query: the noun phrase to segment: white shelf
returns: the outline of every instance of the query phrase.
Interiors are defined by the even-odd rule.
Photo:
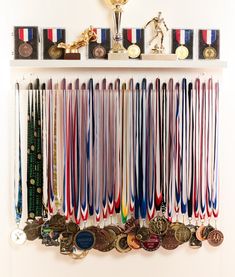
[[[98,69],[107,68],[111,68],[126,69],[130,68],[137,69],[199,69],[221,69],[227,67],[227,62],[219,60],[215,60],[211,61],[207,60],[167,61],[161,61],[127,60],[119,61],[101,60],[12,60],[10,63],[11,68],[17,68],[22,69],[33,68],[37,69],[44,68],[81,68],[100,68]]]

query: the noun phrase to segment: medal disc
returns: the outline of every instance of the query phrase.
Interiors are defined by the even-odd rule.
[[[22,230],[18,228],[14,230],[13,230],[11,234],[11,239],[15,244],[20,245],[24,244],[27,238],[25,232]]]
[[[32,241],[36,240],[40,235],[41,231],[41,225],[38,224],[34,222],[30,223],[26,223],[28,224],[24,227],[24,231],[26,235],[27,239],[27,240]]]
[[[150,232],[148,228],[143,226],[144,227],[142,227],[137,231],[136,238],[141,241],[144,242],[142,241],[146,241],[148,240],[150,236]]]
[[[27,58],[31,56],[33,52],[33,50],[32,46],[28,43],[24,42],[26,43],[24,43],[20,45],[18,50],[21,57]]]
[[[131,249],[128,244],[127,241],[127,235],[125,234],[120,234],[117,238],[115,243],[115,247],[118,252],[121,253],[126,253],[130,251],[131,251]]]
[[[212,246],[216,247],[222,244],[224,239],[224,236],[222,232],[218,230],[214,229],[216,230],[211,231],[208,236],[207,239],[209,244]]]
[[[183,223],[177,221],[175,222],[174,222],[170,224],[170,228],[174,230],[174,231],[178,231],[176,230],[183,226]]]
[[[149,224],[149,228],[151,232],[161,236],[165,234],[166,234],[166,233],[168,229],[169,224],[168,220],[164,217],[158,217],[155,219],[150,221]]]
[[[192,235],[191,231],[188,227],[184,226],[182,226],[176,230],[175,233],[175,237],[178,242],[183,243],[188,242],[190,239]]]
[[[188,48],[182,45],[178,47],[177,48],[175,52],[177,56],[177,57],[179,60],[183,60],[187,58],[189,56],[189,52]]]
[[[77,248],[81,250],[88,250],[92,249],[95,243],[95,237],[93,233],[91,231],[87,230],[81,230],[83,231],[79,231],[75,236],[75,237],[74,241]]]
[[[136,239],[136,235],[133,233],[129,233],[127,237],[127,242],[130,248],[137,250],[141,248],[141,244],[139,240]]]
[[[155,251],[160,247],[161,243],[160,237],[158,235],[154,234],[150,234],[150,236],[148,240],[144,242],[141,243],[141,245],[145,250],[150,252]]]
[[[49,48],[48,52],[49,56],[53,59],[57,59],[61,58],[62,54],[63,56],[63,51],[62,49],[57,47],[57,45],[53,45]]]
[[[209,224],[210,225],[206,226],[202,233],[203,240],[204,238],[206,240],[208,237],[209,233],[213,231],[214,229],[214,227]]]
[[[71,255],[70,253],[70,257],[71,257],[76,260],[77,259],[82,259],[86,257],[88,255],[89,251],[87,250],[81,250],[77,249],[74,245]]]
[[[140,56],[141,52],[141,50],[139,46],[135,44],[133,44],[129,46],[127,50],[128,52],[128,56],[133,59],[138,58]]]
[[[168,250],[172,250],[176,249],[179,245],[179,242],[176,240],[175,235],[175,231],[172,229],[168,229],[168,230],[164,237],[163,235],[162,242],[162,244],[161,244],[164,249]]]
[[[93,50],[93,57],[98,59],[102,59],[105,58],[105,57],[107,53],[106,49],[101,45],[97,45]]]
[[[203,57],[206,59],[216,59],[217,57],[217,53],[216,49],[210,46],[206,48],[205,48],[203,52]]]
[[[203,237],[203,233],[206,227],[203,225],[202,225],[197,229],[196,234],[196,236],[199,241],[203,241],[206,239]]]
[[[196,232],[199,227],[197,226],[195,226],[192,230],[191,228],[191,233],[192,233],[191,237],[189,241],[189,246],[193,249],[198,249],[202,247],[202,241],[198,240],[196,236]]]

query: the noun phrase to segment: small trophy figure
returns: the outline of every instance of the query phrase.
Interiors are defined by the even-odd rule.
[[[157,17],[155,17],[148,22],[144,27],[145,30],[151,23],[153,23],[154,29],[154,35],[153,37],[149,42],[150,47],[154,42],[154,45],[152,49],[152,54],[142,54],[142,59],[147,60],[153,60],[151,59],[158,60],[176,60],[177,56],[174,54],[165,54],[164,42],[164,38],[167,31],[169,30],[166,24],[161,12],[159,12]]]
[[[80,48],[88,45],[89,43],[97,40],[97,36],[92,26],[89,27],[89,28],[85,30],[77,40],[70,44],[60,43],[58,46],[58,48],[62,48],[66,50],[65,51],[64,59],[73,60],[73,59],[78,60],[80,60],[80,55],[79,50]]]

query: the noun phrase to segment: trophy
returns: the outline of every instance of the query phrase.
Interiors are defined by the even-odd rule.
[[[70,44],[60,43],[58,44],[58,48],[62,48],[65,49],[64,59],[69,60],[80,60],[81,57],[79,51],[80,48],[88,45],[89,43],[97,40],[97,36],[92,26],[89,27],[89,28],[85,30],[77,40]]]
[[[157,17],[155,17],[148,22],[145,26],[144,29],[146,29],[151,23],[153,26],[154,35],[153,37],[149,42],[149,46],[152,46],[152,53],[150,54],[142,54],[141,56],[143,60],[176,60],[178,55],[174,54],[165,54],[164,41],[165,34],[167,33],[168,29],[168,28],[165,22],[164,18],[162,18],[161,14],[163,13],[159,12]]]
[[[114,31],[115,33],[113,39],[113,47],[110,51],[108,55],[108,59],[113,60],[125,60],[129,59],[129,57],[127,51],[124,47],[122,43],[123,37],[122,38],[121,25],[121,20],[123,11],[121,6],[126,4],[129,1],[127,0],[104,0],[109,4],[113,6],[114,6]]]

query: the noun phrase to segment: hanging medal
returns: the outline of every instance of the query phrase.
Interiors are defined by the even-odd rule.
[[[190,40],[191,32],[190,30],[178,29],[175,31],[176,39],[176,40],[179,45],[176,50],[176,52],[175,52],[178,58],[178,59],[182,60],[187,59],[187,58],[189,55],[189,51],[187,47],[185,46]]]
[[[51,29],[47,29],[47,35],[48,41],[49,41],[54,44],[49,48],[48,52],[49,56],[53,59],[60,59],[63,54],[63,53],[62,49],[57,47],[57,43],[61,41],[63,36],[62,33],[62,29],[59,29],[53,28]]]
[[[33,48],[29,42],[33,40],[33,28],[19,28],[18,32],[19,38],[19,39],[24,42],[21,44],[20,45],[18,50],[21,57],[25,58],[29,58],[32,54],[33,52]]]
[[[141,49],[140,48],[137,44],[141,39],[141,29],[137,29],[133,28],[134,29],[127,29],[127,37],[128,41],[132,44],[127,49],[129,57],[133,59],[135,59],[139,57],[141,53]]]
[[[92,52],[94,58],[99,59],[104,59],[107,54],[107,52],[105,48],[102,44],[104,44],[107,40],[107,29],[97,28],[95,28],[94,31],[96,33],[97,37],[97,41],[96,41],[98,45],[95,46]]]
[[[217,52],[215,48],[210,45],[213,45],[217,39],[217,30],[202,30],[202,38],[205,44],[207,44],[207,46],[204,50],[203,53],[203,57],[206,59],[216,59],[217,57]]]
[[[22,245],[26,240],[26,236],[25,232],[21,229],[20,230],[20,225],[22,217],[22,202],[23,198],[22,187],[22,168],[21,147],[21,126],[20,99],[20,92],[19,85],[17,82],[15,92],[16,106],[15,104],[16,109],[15,126],[19,127],[14,129],[17,131],[18,129],[18,140],[16,144],[15,145],[15,162],[14,171],[15,169],[14,175],[15,173],[14,182],[14,198],[15,216],[16,228],[11,234],[11,239],[14,243],[18,245]]]

